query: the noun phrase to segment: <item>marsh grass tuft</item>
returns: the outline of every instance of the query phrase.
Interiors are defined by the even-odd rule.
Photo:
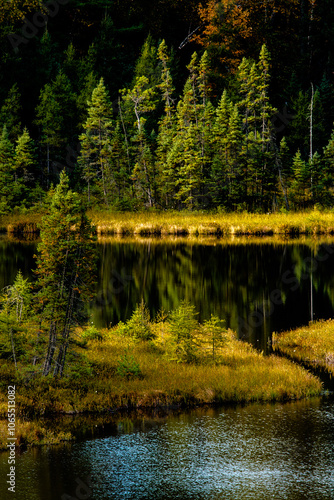
[[[313,367],[319,367],[323,368],[329,373],[334,375],[334,320],[329,320],[325,321],[319,321],[311,323],[307,326],[278,334],[273,333],[273,348],[287,355],[291,358],[309,365]]]
[[[90,212],[89,216],[97,228],[98,235],[136,235],[140,236],[155,235],[182,235],[186,236],[213,235],[217,236],[230,235],[256,235],[260,236],[283,235],[296,235],[305,234],[309,235],[326,234],[334,234],[334,211],[320,211],[315,209],[308,212],[298,212],[263,214],[258,214],[245,212],[239,213],[176,212],[148,212],[132,213]]]
[[[118,212],[91,210],[88,214],[99,236],[112,235],[163,236],[169,235],[180,236],[225,236],[230,235],[237,236],[246,235],[261,236],[284,235],[334,235],[334,211],[322,211],[316,209],[306,212],[280,212],[263,214],[243,212],[239,213],[205,212],[178,212],[174,211],[162,212],[155,211],[135,212]],[[41,214],[31,213],[15,214],[3,216],[0,222],[0,230],[13,234],[38,234],[38,228],[41,218]]]

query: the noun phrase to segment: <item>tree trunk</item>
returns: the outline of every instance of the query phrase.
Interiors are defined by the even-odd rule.
[[[43,375],[48,375],[51,369],[52,364],[55,350],[56,348],[56,338],[57,334],[56,329],[56,324],[53,320],[50,325],[49,336],[49,340],[48,349],[44,365],[43,371]]]

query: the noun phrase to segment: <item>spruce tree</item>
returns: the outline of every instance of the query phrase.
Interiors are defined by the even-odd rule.
[[[21,95],[19,91],[16,82],[11,88],[8,93],[8,95],[3,104],[0,111],[0,128],[6,125],[9,137],[12,141],[16,141],[21,132],[21,114],[22,110],[21,101]]]
[[[62,120],[63,122],[62,111],[50,84],[46,84],[40,94],[39,103],[36,109],[36,118],[35,122],[40,128],[40,142],[45,148],[46,173],[47,183],[49,182],[53,152],[53,151],[58,149],[61,142]]]
[[[157,86],[161,94],[161,98],[164,104],[164,114],[159,123],[159,127],[157,140],[156,159],[157,181],[161,202],[167,207],[173,203],[173,197],[175,190],[172,173],[168,167],[167,162],[167,157],[172,147],[175,134],[175,112],[173,94],[174,88],[169,66],[169,57],[165,41],[163,40],[158,48],[158,56],[161,66],[161,83]]]
[[[147,78],[147,88],[155,88],[159,84],[160,78],[160,71],[157,62],[157,50],[155,46],[151,36],[149,35],[145,41],[143,46],[141,50],[141,54],[136,63],[134,75],[134,79],[133,84],[135,84],[137,78],[144,76]]]
[[[34,179],[34,175],[36,174],[36,158],[34,142],[31,138],[27,128],[25,128],[21,136],[18,138],[17,143],[15,150],[14,167],[15,176],[16,182],[18,179],[22,179],[26,185],[30,185]]]
[[[58,172],[55,172],[56,176],[53,176],[52,168],[53,164],[61,163],[65,163],[66,153],[66,146],[73,143],[76,132],[76,122],[75,118],[76,112],[76,97],[73,91],[71,83],[68,77],[61,71],[51,83],[44,86],[40,93],[39,100],[36,110],[36,116],[35,123],[40,127],[40,141],[44,148],[46,170],[47,186],[54,177],[58,177]]]
[[[145,130],[146,119],[143,115],[153,111],[156,106],[155,93],[155,89],[149,86],[149,81],[147,77],[143,76],[136,78],[135,82],[131,89],[123,89],[123,100],[131,106],[136,119],[135,125],[137,129],[137,133],[132,137],[135,144],[134,162],[135,164],[132,177],[137,189],[141,193],[144,200],[149,206],[153,206],[155,202],[155,198],[154,194],[156,189],[155,166],[150,148],[150,143]]]
[[[88,201],[90,201],[91,185],[98,185],[97,179],[101,176],[102,186],[102,191],[104,203],[108,206],[109,202],[108,168],[111,133],[113,125],[112,120],[112,109],[108,92],[105,86],[103,78],[101,78],[99,83],[92,93],[91,99],[88,103],[88,117],[84,126],[85,132],[80,136],[81,148],[81,152],[78,161],[83,173],[83,179],[87,182],[88,190]]]
[[[18,139],[15,149],[13,167],[14,173],[13,194],[15,202],[18,205],[30,202],[34,202],[35,188],[38,190],[37,182],[38,172],[38,168],[36,156],[36,149],[33,141],[27,129],[25,128],[22,135]]]
[[[85,321],[84,304],[91,299],[94,288],[95,264],[94,238],[91,226],[85,214],[85,207],[77,194],[69,190],[69,179],[62,170],[59,185],[49,193],[50,200],[47,214],[43,217],[41,227],[41,241],[38,246],[35,294],[34,298],[36,312],[40,314],[42,328],[45,333],[46,350],[42,370],[44,375],[62,376],[65,368],[66,357],[75,326]]]
[[[14,180],[14,164],[13,166],[14,158],[14,147],[12,143],[9,138],[6,125],[4,125],[2,131],[0,142],[0,214],[3,214],[9,211],[12,207],[13,188]]]
[[[311,197],[310,173],[309,166],[302,158],[300,150],[298,150],[293,159],[292,167],[293,175],[293,180],[291,184],[291,199],[296,209],[305,209]]]

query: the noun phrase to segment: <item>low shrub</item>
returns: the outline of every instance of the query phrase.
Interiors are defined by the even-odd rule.
[[[151,340],[155,337],[151,327],[150,320],[150,314],[143,300],[140,305],[137,306],[131,317],[125,324],[121,322],[118,326],[118,331],[120,334],[129,336],[139,340]]]
[[[118,362],[118,366],[116,372],[116,373],[123,378],[129,379],[132,378],[142,378],[142,373],[140,369],[139,364],[137,363],[132,355],[125,354]]]
[[[82,339],[85,341],[94,340],[102,341],[103,339],[103,337],[100,331],[93,325],[92,325],[85,330],[82,335]]]

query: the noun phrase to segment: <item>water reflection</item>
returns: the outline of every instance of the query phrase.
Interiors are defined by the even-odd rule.
[[[309,240],[308,244],[275,241],[238,243],[218,239],[205,242],[172,240],[162,241],[152,239],[147,241],[105,241],[101,243],[101,260],[98,293],[92,309],[95,323],[102,325],[114,324],[129,318],[135,306],[143,299],[154,315],[162,308],[168,311],[178,306],[180,300],[185,299],[195,304],[200,320],[209,318],[212,312],[225,320],[227,326],[237,331],[241,337],[266,350],[268,338],[272,331],[279,331],[307,323],[312,319],[332,317],[334,300],[334,259],[325,246]]]
[[[20,457],[17,462],[19,499],[42,500],[89,498],[96,500],[195,500],[267,500],[271,498],[276,500],[333,499],[334,483],[333,467],[334,451],[334,400],[314,400],[281,404],[254,404],[241,407],[217,409],[201,409],[165,418],[154,424],[150,419],[146,422],[145,418],[118,427],[111,436],[88,441],[64,447],[30,451]],[[90,494],[87,488],[85,494],[83,484],[87,485],[90,474],[94,485]],[[81,485],[81,497],[77,494]],[[4,471],[4,462],[0,470]]]
[[[176,308],[183,298],[196,306],[200,321],[216,314],[225,320],[226,326],[236,330],[240,337],[251,342],[266,352],[271,332],[284,330],[308,323],[312,319],[334,317],[334,256],[332,247],[328,246],[329,241],[320,244],[319,240],[288,240],[242,238],[237,240],[207,239],[151,239],[138,240],[110,239],[99,242],[99,276],[95,299],[89,308],[96,326],[108,326],[128,319],[136,306],[143,299],[149,307],[153,317],[162,308],[166,311]],[[35,245],[19,242],[10,242],[3,238],[0,242],[0,287],[12,283],[19,267],[26,277],[35,265],[33,257]]]

